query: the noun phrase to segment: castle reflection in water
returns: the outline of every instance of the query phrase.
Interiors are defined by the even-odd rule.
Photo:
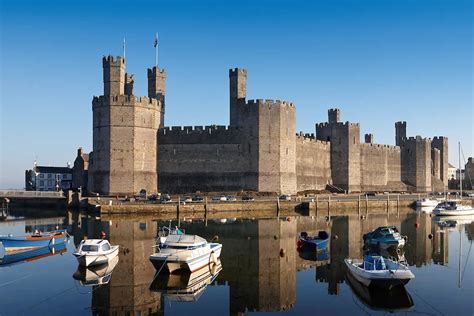
[[[380,226],[391,225],[397,226],[403,235],[408,235],[408,245],[405,251],[405,258],[410,265],[421,266],[429,264],[447,264],[448,256],[448,231],[434,223],[428,214],[409,212],[398,216],[373,215],[361,220],[356,216],[335,217],[328,221],[323,218],[302,217],[285,219],[238,220],[225,223],[210,221],[181,222],[181,226],[187,233],[196,234],[209,239],[217,236],[223,245],[221,259],[223,269],[212,286],[229,286],[229,311],[231,315],[243,315],[247,311],[275,311],[291,309],[296,302],[296,272],[311,269],[315,270],[315,282],[326,282],[328,295],[339,295],[340,285],[345,280],[345,270],[342,259],[349,257],[358,258],[362,257],[362,235]],[[148,258],[153,251],[154,239],[157,233],[157,228],[168,223],[149,220],[121,220],[101,221],[97,218],[75,213],[68,213],[68,221],[71,226],[76,243],[86,237],[91,238],[99,236],[101,231],[106,232],[112,244],[118,244],[122,247],[120,253],[120,261],[113,273],[110,283],[94,289],[92,297],[92,309],[94,314],[164,314],[167,307],[163,293],[150,291],[149,287],[154,277],[155,270]],[[313,235],[320,230],[328,230],[331,236],[329,251],[329,260],[319,262],[302,258],[297,249],[296,242],[299,232],[306,231]]]

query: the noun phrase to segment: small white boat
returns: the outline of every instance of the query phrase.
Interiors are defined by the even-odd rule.
[[[87,267],[107,263],[117,256],[119,252],[119,245],[111,246],[107,240],[99,239],[90,239],[81,241],[74,255],[77,259],[80,265]]]
[[[474,215],[474,209],[472,206],[464,205],[461,204],[456,201],[444,201],[446,202],[439,203],[435,208],[433,211],[433,214],[439,216],[455,216]]]
[[[439,203],[439,201],[434,199],[424,198],[420,200],[417,200],[416,202],[416,206],[419,207],[436,207]]]
[[[406,265],[380,256],[366,255],[363,260],[361,259],[346,259],[344,260],[349,272],[360,282],[366,286],[374,286],[386,288],[390,288],[408,283],[412,279],[414,278],[414,275]]]
[[[158,252],[152,254],[149,258],[156,269],[160,271],[164,267],[166,267],[170,273],[182,269],[193,272],[211,263],[216,263],[221,253],[222,245],[218,243],[209,243],[202,237],[196,235],[180,234],[170,234],[167,237],[163,245],[157,247]]]

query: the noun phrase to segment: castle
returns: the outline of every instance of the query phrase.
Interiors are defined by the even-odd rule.
[[[446,137],[423,138],[419,136],[406,137],[406,122],[395,122],[396,146],[375,144],[373,134],[366,134],[363,144],[360,139],[360,127],[358,123],[340,122],[340,109],[329,109],[327,122],[315,124],[315,134],[296,133],[296,108],[293,103],[277,100],[247,100],[247,71],[239,68],[229,70],[230,110],[230,126],[164,126],[166,70],[155,67],[148,69],[148,97],[134,95],[134,76],[125,72],[125,58],[108,56],[103,58],[104,95],[93,98],[93,150],[89,156],[88,191],[108,195],[136,194],[143,190],[149,193],[158,192],[232,191],[247,190],[293,194],[304,191],[323,190],[327,188],[350,192],[369,191],[401,191],[424,192],[435,190],[442,191],[448,185],[448,141]]]

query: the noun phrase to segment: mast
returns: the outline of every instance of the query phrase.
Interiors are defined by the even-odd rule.
[[[460,198],[462,201],[462,177],[461,160],[461,144],[462,143],[458,142],[458,153],[459,159],[458,157],[459,163],[459,171],[460,187]]]
[[[461,226],[458,222],[459,230],[459,255],[458,272],[458,287],[461,288],[461,265],[462,249],[462,245],[461,234],[462,236],[461,230]]]

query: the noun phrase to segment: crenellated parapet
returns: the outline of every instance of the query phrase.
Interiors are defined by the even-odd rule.
[[[269,99],[254,99],[252,100],[248,100],[246,104],[247,106],[270,107],[281,107],[295,109],[296,107],[294,103],[285,101]]]
[[[125,60],[122,56],[118,56],[114,57],[114,56],[109,55],[107,56],[103,56],[102,61],[103,63],[103,67],[107,67],[112,66],[121,67],[125,66]]]
[[[317,123],[316,126],[318,128],[327,128],[332,126],[336,126],[343,127],[343,126],[348,127],[360,127],[360,123],[351,123],[353,122],[345,121],[347,122],[343,122],[331,123],[325,122]]]
[[[400,149],[401,150],[399,146],[388,145],[384,144],[364,143],[361,143],[362,148],[365,148],[377,151],[387,151],[400,153]]]
[[[330,147],[330,142],[319,140],[315,138],[314,134],[303,134],[301,133],[296,135],[296,139],[297,143],[308,143],[312,144],[319,145],[323,148],[329,149]]]
[[[195,144],[230,143],[240,143],[242,138],[242,131],[238,127],[230,126],[213,125],[209,126],[170,126],[158,129],[158,138],[160,144]]]
[[[155,109],[159,109],[161,106],[161,102],[154,98],[149,98],[145,96],[123,95],[119,95],[117,96],[94,96],[92,102],[93,107],[110,106],[135,106],[151,108]]]

